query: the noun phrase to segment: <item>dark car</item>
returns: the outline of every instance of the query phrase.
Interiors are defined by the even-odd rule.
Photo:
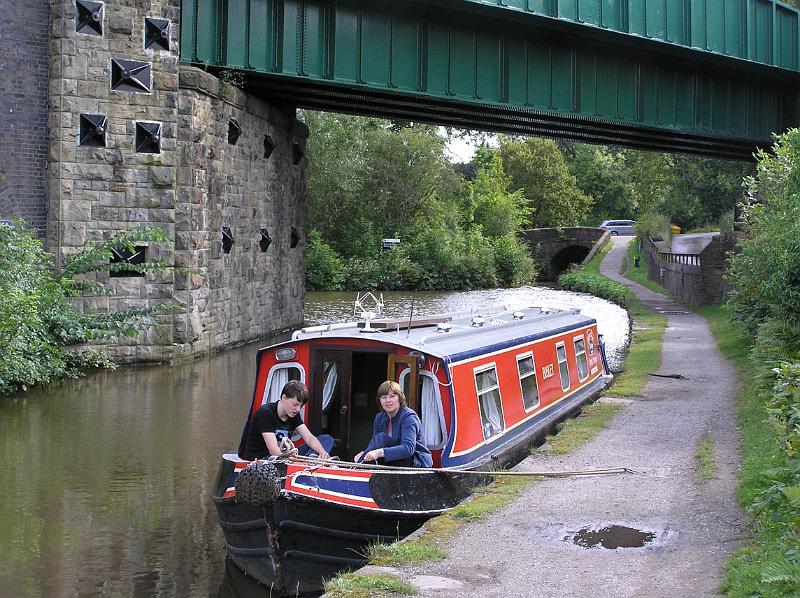
[[[609,231],[612,236],[621,235],[636,235],[635,228],[636,222],[632,220],[604,220],[598,227]]]

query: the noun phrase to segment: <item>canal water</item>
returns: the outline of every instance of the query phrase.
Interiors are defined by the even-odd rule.
[[[216,596],[220,598],[263,594],[225,560],[222,536],[210,496],[221,453],[235,451],[251,396],[257,347],[285,339],[288,334],[174,367],[135,367],[99,372],[0,402],[0,597],[57,596]],[[456,310],[482,310],[493,305],[575,307],[596,318],[607,345],[613,370],[627,341],[628,319],[623,309],[597,298],[538,287],[518,289],[458,292],[383,293],[387,315],[430,314]],[[307,293],[306,300],[306,325],[352,320],[354,293]]]

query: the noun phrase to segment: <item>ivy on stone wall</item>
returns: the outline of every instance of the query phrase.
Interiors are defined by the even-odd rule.
[[[174,304],[159,304],[145,308],[106,313],[77,312],[70,302],[69,297],[87,294],[99,295],[110,293],[103,285],[87,276],[95,272],[124,269],[144,273],[170,269],[168,265],[158,262],[139,264],[110,264],[114,250],[132,249],[136,242],[167,243],[167,237],[161,229],[139,228],[76,254],[60,271],[54,269],[52,257],[24,222],[18,221],[12,226],[0,224],[0,397],[63,377],[76,377],[90,367],[113,367],[111,360],[98,350],[76,346],[93,340],[121,335],[134,336],[147,327],[156,324],[155,315],[176,310]]]

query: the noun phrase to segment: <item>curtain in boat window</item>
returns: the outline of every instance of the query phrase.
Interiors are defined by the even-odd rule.
[[[524,407],[527,411],[539,405],[539,393],[535,368],[532,355],[517,357],[517,364]]]
[[[290,369],[295,369],[297,368],[283,367],[275,368],[270,372],[270,379],[268,384],[265,389],[264,396],[262,400],[262,404],[277,402],[280,398],[283,387],[290,379]]]
[[[424,436],[428,447],[438,447],[442,445],[444,438],[444,421],[439,394],[437,391],[437,381],[428,375],[422,375],[421,407],[422,413],[421,413]]]
[[[428,448],[438,448],[443,445],[445,438],[445,424],[440,395],[438,388],[438,382],[435,377],[426,371],[421,371],[420,376],[422,386],[420,400],[422,412],[418,414],[422,422],[423,433]],[[400,384],[407,396],[409,392],[410,368],[405,368],[400,376]]]
[[[558,365],[559,363],[559,372],[562,390],[567,390],[570,386],[569,374],[565,344],[561,343],[556,346]]]
[[[588,376],[589,372],[588,363],[586,355],[584,338],[582,336],[574,340],[574,345],[578,370],[578,376],[580,380],[584,380]]]
[[[488,438],[501,432],[504,428],[502,412],[501,401],[496,369],[493,367],[490,369],[475,373],[476,385],[482,422],[482,426],[484,438]]]
[[[334,396],[338,379],[338,365],[336,361],[329,361],[325,360],[323,364],[323,385],[322,408],[323,413],[326,411]]]

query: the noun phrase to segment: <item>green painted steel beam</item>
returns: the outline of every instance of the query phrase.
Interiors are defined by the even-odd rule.
[[[798,24],[800,17],[798,10],[775,0],[431,0],[454,8],[459,5],[479,10],[489,7],[511,14],[549,18],[586,27],[628,34],[652,41],[658,41],[738,59],[748,60],[797,72],[800,68],[798,57]]]
[[[796,73],[797,13],[769,0],[468,0],[388,1],[322,0],[182,0],[181,60],[217,68],[242,69],[247,75],[247,90],[269,99],[310,108],[411,119],[467,128],[528,134],[735,158],[750,158],[754,147],[769,145],[772,133],[800,123],[800,74]],[[794,21],[783,20],[782,13],[794,15]],[[702,46],[695,46],[702,26]]]

